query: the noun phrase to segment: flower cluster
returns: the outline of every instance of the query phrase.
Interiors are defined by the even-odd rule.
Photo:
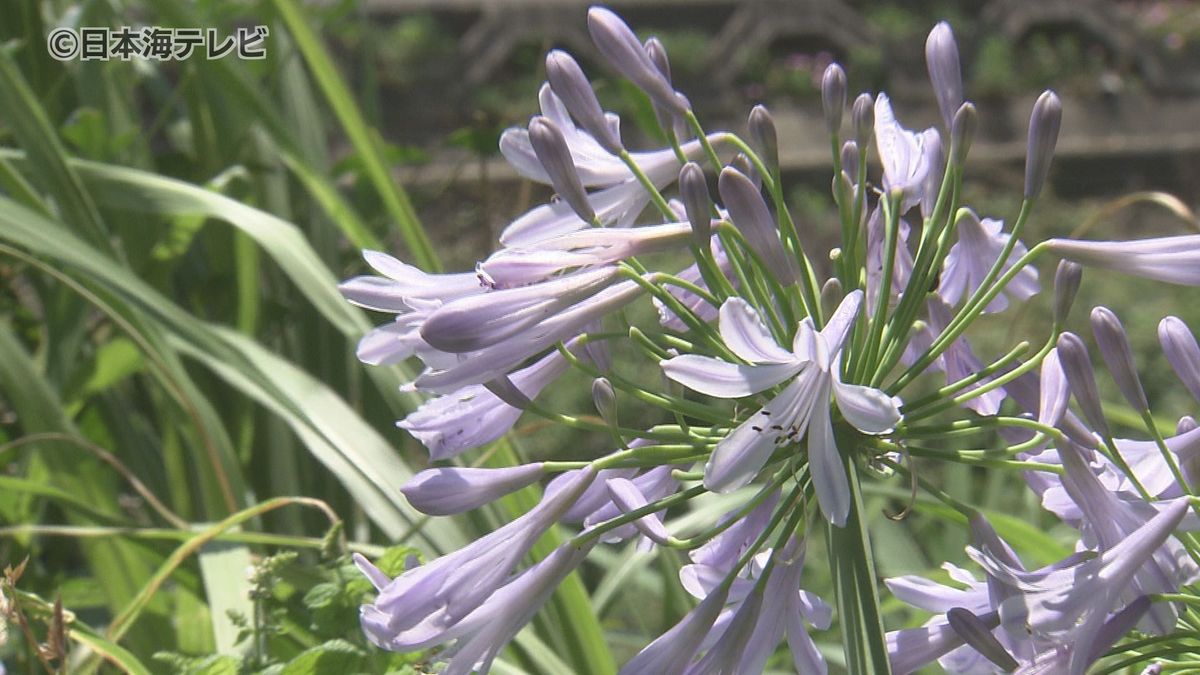
[[[1188,235],[1119,243],[1052,239],[1028,248],[1020,239],[1048,174],[1062,114],[1058,96],[1047,90],[1031,111],[1022,208],[1010,222],[977,214],[959,200],[978,112],[964,97],[957,47],[948,24],[936,25],[926,43],[927,64],[941,116],[941,127],[914,131],[902,126],[886,94],[861,94],[848,107],[846,74],[833,63],[821,78],[824,115],[833,143],[833,196],[841,226],[839,248],[820,251],[807,225],[794,221],[784,199],[774,122],[762,105],[750,112],[747,137],[704,131],[687,98],[674,89],[662,43],[640,40],[611,10],[591,8],[587,28],[606,63],[649,97],[668,147],[644,152],[627,150],[618,116],[604,110],[579,64],[563,50],[548,53],[538,116],[501,136],[500,149],[519,174],[551,187],[558,197],[519,216],[500,235],[501,247],[470,272],[432,275],[377,251],[364,254],[377,275],[353,278],[340,287],[349,301],[396,317],[363,338],[358,356],[379,366],[417,357],[425,367],[408,387],[433,397],[400,422],[440,463],[500,439],[525,414],[612,439],[613,452],[590,460],[548,461],[498,468],[466,468],[451,461],[419,473],[403,490],[415,508],[435,516],[463,513],[535,483],[546,489],[537,507],[466,547],[389,579],[361,557],[357,561],[380,595],[362,610],[362,627],[373,642],[386,650],[441,649],[447,673],[486,672],[502,649],[595,546],[636,539],[641,546],[684,549],[691,560],[678,574],[696,607],[624,665],[622,674],[757,673],[785,641],[799,673],[827,672],[808,630],[830,628],[834,608],[801,586],[810,534],[865,540],[860,510],[863,469],[902,475],[964,515],[984,581],[947,562],[952,587],[914,576],[885,580],[892,595],[934,615],[924,626],[877,634],[884,661],[863,649],[873,672],[908,673],[936,660],[950,673],[1081,673],[1132,629],[1159,635],[1173,630],[1180,609],[1162,599],[1198,577],[1191,493],[1200,472],[1200,429],[1186,417],[1173,437],[1158,434],[1121,321],[1102,306],[1091,313],[1095,342],[1123,397],[1146,420],[1150,440],[1115,439],[1105,418],[1085,340],[1063,329],[1085,265],[1179,284],[1200,285],[1200,238]],[[1019,470],[1046,509],[1080,531],[1076,555],[1031,571],[977,510],[950,498],[912,470],[918,457]],[[1024,343],[989,361],[968,342],[967,330],[981,315],[999,313],[1041,291],[1036,259],[1048,253],[1062,259],[1054,278],[1054,315],[1040,350]],[[1183,322],[1170,316],[1159,326],[1163,351],[1185,385],[1200,399],[1200,348]],[[538,395],[571,369],[590,376],[598,416],[561,410]],[[735,506],[716,522],[686,532],[667,517],[712,493],[727,493]],[[831,549],[834,576],[865,584],[858,595],[877,603],[870,562]],[[943,450],[928,443],[999,430],[1007,445],[999,450]],[[532,566],[525,562],[538,539],[557,523],[576,527],[577,534]],[[625,427],[616,412],[622,399],[656,411],[661,420],[645,429]],[[628,328],[625,307],[650,299],[660,322]],[[871,635],[870,611],[841,612],[841,632]],[[644,361],[613,363],[613,343],[626,341]],[[660,369],[664,387],[647,388],[635,371]]]

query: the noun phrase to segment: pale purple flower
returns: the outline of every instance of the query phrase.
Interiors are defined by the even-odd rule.
[[[1067,441],[1059,446],[1059,455],[1066,471],[1061,480],[1061,488],[1079,509],[1079,520],[1067,520],[1080,529],[1084,545],[1104,551],[1111,550],[1130,537],[1161,511],[1172,508],[1161,502],[1152,504],[1139,499],[1115,493],[1102,483],[1086,459],[1093,452]],[[1181,585],[1192,582],[1200,574],[1200,570],[1190,560],[1180,542],[1169,540],[1150,554],[1150,559],[1132,575],[1126,597],[1154,593],[1173,592]],[[1160,603],[1153,608],[1145,621],[1144,630],[1160,634],[1168,632],[1174,625],[1178,614],[1170,604]],[[1056,490],[1050,489],[1043,498],[1052,501]],[[1187,504],[1185,499],[1176,500]]]
[[[476,611],[490,596],[507,583],[510,574],[545,531],[555,524],[595,477],[595,469],[587,468],[573,472],[561,490],[545,496],[541,502],[527,513],[463,548],[405,572],[382,587],[376,600],[363,615],[364,628],[373,642],[389,649],[417,649],[450,640],[445,631]],[[359,564],[378,586],[381,575],[362,559]]]
[[[421,335],[427,344],[443,352],[462,353],[484,349],[505,341],[596,294],[616,281],[620,273],[614,266],[604,266],[580,271],[534,284],[463,297],[446,303],[429,314],[421,328]]]
[[[836,444],[830,416],[830,397],[836,397],[841,413],[850,424],[864,433],[879,434],[888,432],[900,421],[899,400],[869,387],[843,383],[839,367],[841,347],[857,315],[862,298],[861,290],[848,294],[822,331],[815,331],[809,319],[802,322],[790,351],[777,345],[751,306],[739,298],[731,298],[721,307],[719,325],[721,337],[732,353],[748,364],[736,364],[698,355],[682,355],[661,363],[667,376],[696,391],[720,398],[741,398],[787,382],[783,391],[719,442],[705,467],[705,486],[719,492],[729,492],[752,481],[776,449],[786,443],[798,443],[807,432],[809,462],[820,505],[829,521],[842,526],[849,511],[849,492],[842,460]]]
[[[415,389],[439,393],[447,393],[469,385],[487,383],[512,371],[528,359],[578,335],[583,328],[637,299],[645,291],[633,281],[626,281],[608,286],[591,297],[561,311],[546,316],[519,331],[482,349],[459,353],[432,352],[420,353],[428,368],[412,383]],[[499,330],[507,330],[501,325]]]
[[[882,208],[877,206],[868,216],[866,235],[867,246],[866,265],[866,299],[868,306],[868,312],[874,313],[882,287],[887,246],[886,241],[885,223]],[[906,288],[912,272],[914,261],[907,242],[910,232],[910,225],[902,218],[898,220],[895,257],[893,261],[889,302],[900,295]]]
[[[957,382],[984,369],[984,363],[977,357],[965,336],[959,336],[940,356],[937,365],[944,370],[947,383]],[[968,400],[963,405],[981,415],[993,415],[997,413],[1006,395],[1004,388],[996,388]],[[953,317],[952,308],[935,295],[927,303],[930,333],[934,335],[940,334],[949,324]],[[981,385],[989,381],[990,377],[979,381]]]
[[[926,63],[930,78],[942,117],[947,129],[953,127],[953,118],[963,101],[963,84],[958,49],[951,27],[947,22],[943,21],[936,24],[927,37],[925,48]]]
[[[874,103],[874,130],[876,143],[884,170],[883,187],[887,191],[901,190],[904,195],[901,211],[906,211],[920,202],[925,191],[925,181],[928,173],[940,159],[934,154],[941,155],[941,145],[933,140],[938,138],[937,130],[930,128],[917,134],[902,127],[895,118],[889,99],[886,94],[880,93]]]
[[[823,74],[821,84],[821,92],[824,115],[827,129],[831,135],[836,135],[840,129],[847,98],[847,77],[844,69],[838,63],[831,63],[826,68]]]
[[[414,508],[428,515],[451,515],[471,510],[492,502],[505,495],[537,482],[545,473],[544,464],[538,463],[499,468],[443,467],[432,468],[416,473],[400,490]]]
[[[426,317],[443,303],[459,298],[485,292],[474,273],[429,274],[383,253],[372,251],[363,251],[364,260],[380,275],[365,275],[352,278],[339,285],[340,292],[350,303],[372,310],[397,314],[395,321],[372,330],[360,340],[357,353],[359,360],[372,365],[389,365],[402,361],[426,345],[418,332]]]
[[[415,651],[453,642],[452,646],[438,653],[436,658],[449,660],[441,675],[466,675],[473,672],[486,673],[499,653],[533,617],[567,575],[581,563],[591,549],[592,543],[577,547],[567,543],[525,571],[507,581],[461,619],[450,623],[442,623],[433,616],[415,625],[399,629],[394,626],[394,606],[383,599],[391,592],[392,584],[384,584],[386,577],[359,555],[355,560],[381,593],[375,603],[364,605],[361,610],[361,622],[368,639],[381,648],[394,651]]]
[[[1168,316],[1161,321],[1158,328],[1158,336],[1164,353],[1180,380],[1196,399],[1200,402],[1200,345],[1186,324],[1179,317]]]
[[[1095,307],[1090,315],[1094,335],[1104,360],[1119,390],[1136,412],[1148,412],[1149,405],[1139,377],[1131,346],[1125,328],[1113,312],[1104,307]]]
[[[1159,552],[1190,508],[1186,500],[1176,500],[1112,547],[1069,567],[1031,572],[1015,569],[989,553],[970,548],[968,552],[992,577],[1020,592],[1005,599],[998,608],[1002,625],[1009,627],[1009,634],[1026,632],[1032,640],[1058,645],[1070,645],[1072,650],[1066,673],[1082,675],[1093,656],[1092,648],[1110,614],[1130,603],[1123,601],[1135,576]]]
[[[629,258],[685,246],[691,241],[692,227],[687,223],[670,223],[661,225],[622,229],[604,229],[590,228],[556,236],[527,244],[519,244],[499,250],[476,267],[483,282],[497,289],[517,287],[539,282],[566,270],[607,265]]]
[[[743,235],[750,246],[770,272],[781,285],[788,286],[795,282],[796,276],[793,259],[786,253],[779,236],[779,229],[759,189],[746,175],[731,167],[726,167],[719,175],[718,190],[733,223]]]
[[[666,77],[652,60],[642,44],[623,20],[609,9],[602,7],[591,7],[588,12],[588,28],[594,43],[601,54],[616,71],[638,86],[660,106],[676,115],[684,115],[689,109],[686,100],[674,90]]]
[[[1044,186],[1056,145],[1062,116],[1062,105],[1057,95],[1050,89],[1040,95],[1033,108],[1029,126],[1026,162],[1024,195],[1027,200],[1037,198]]]
[[[1068,239],[1050,239],[1043,244],[1049,251],[1060,257],[1086,266],[1102,268],[1160,281],[1185,285],[1200,286],[1200,235],[1181,235],[1128,241],[1087,241]]]
[[[644,648],[620,669],[619,675],[682,675],[701,646],[725,605],[729,587],[723,584],[709,594],[674,626]]]
[[[1082,674],[1106,646],[1128,631],[1128,615],[1119,614],[1127,606],[1144,612],[1143,599],[1135,598],[1123,601],[1136,574],[1157,554],[1187,513],[1188,503],[1177,499],[1130,533],[1114,546],[1092,555],[1075,555],[1050,566],[1031,572],[1025,570],[1007,545],[997,537],[980,541],[980,548],[968,547],[969,556],[983,567],[989,578],[986,584],[977,581],[970,575],[951,567],[953,577],[967,588],[948,587],[911,576],[887,581],[890,588],[905,601],[936,612],[961,607],[981,618],[989,625],[998,624],[992,635],[1022,666],[1017,672]],[[934,617],[925,627],[888,633],[889,649],[894,670],[900,675],[912,672],[939,658],[947,671],[956,675],[1001,672],[969,647],[944,617]],[[1057,670],[1038,669],[1053,658],[1061,667]],[[1113,636],[1113,616],[1120,616],[1122,630]]]
[[[625,507],[640,500],[641,505],[664,498],[678,491],[680,484],[671,474],[677,467],[670,464],[651,468],[634,477],[627,479],[621,477],[609,478],[605,481],[607,490],[607,499],[598,505],[583,520],[584,528],[590,528],[620,515],[630,509]],[[660,536],[663,531],[648,521],[654,518],[661,526],[663,514],[658,513],[644,518],[641,523],[630,523],[606,532],[600,539],[606,543],[615,543],[636,535],[639,531],[646,534],[651,531]],[[609,481],[615,481],[620,491],[621,498],[615,497],[612,490],[608,485]],[[623,490],[624,484],[624,480],[641,497],[635,497],[629,490]]]
[[[507,403],[482,384],[473,384],[445,395],[434,398],[424,403],[397,424],[422,442],[429,451],[431,460],[436,461],[448,459],[496,440],[509,431],[520,417],[522,410]],[[569,363],[559,351],[553,351],[533,364],[509,374],[509,381],[530,401],[567,370]]]
[[[626,514],[644,507],[650,504],[646,496],[633,481],[623,478],[611,478],[605,482],[612,500],[621,513]],[[641,517],[633,523],[648,541],[664,546],[670,536],[663,523],[661,512]]]
[[[939,285],[938,292],[949,304],[954,305],[961,299],[966,299],[977,290],[1011,238],[1010,234],[1003,232],[1003,221],[985,218],[981,220],[971,211],[966,217],[959,218],[957,224],[958,240],[951,248],[947,256]],[[1034,295],[1040,290],[1037,270],[1031,266],[1024,266],[1009,283],[985,308],[984,312],[1001,312],[1007,307],[1009,298],[1024,300]],[[1007,272],[1027,251],[1025,245],[1018,240],[1004,266],[1002,271]]]

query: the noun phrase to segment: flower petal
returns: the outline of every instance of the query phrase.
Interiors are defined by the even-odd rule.
[[[901,404],[900,398],[889,396],[881,390],[861,385],[845,384],[835,377],[833,387],[839,410],[848,422],[860,431],[871,434],[879,434],[891,431],[902,418],[899,408]]]
[[[740,297],[732,297],[722,304],[719,314],[719,328],[722,339],[728,348],[741,359],[751,363],[783,363],[793,361],[794,357],[791,353],[777,344],[763,323],[756,310]]]
[[[827,405],[829,384],[822,386],[817,394],[817,409],[813,413],[807,440],[810,470],[821,510],[828,520],[837,527],[845,527],[850,507],[850,492],[844,465],[837,447]]]
[[[673,358],[659,363],[667,377],[697,392],[720,398],[739,398],[759,392],[783,382],[804,368],[804,364],[788,363],[757,365],[733,364],[710,357],[690,354]]]

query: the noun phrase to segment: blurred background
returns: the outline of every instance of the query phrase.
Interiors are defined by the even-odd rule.
[[[4,0],[0,40],[0,541],[6,635],[0,636],[0,660],[13,672],[124,670],[128,672],[415,672],[422,656],[389,658],[367,647],[357,629],[356,607],[369,593],[344,554],[361,550],[394,574],[410,553],[430,558],[525,510],[537,497],[533,488],[469,518],[426,520],[411,510],[395,488],[428,463],[424,449],[392,424],[420,401],[397,390],[413,368],[365,368],[354,359],[354,344],[369,325],[385,321],[342,303],[334,284],[364,271],[360,249],[384,250],[426,269],[466,270],[493,249],[499,229],[550,193],[518,177],[496,152],[500,132],[534,115],[546,50],[564,47],[579,59],[631,148],[658,147],[652,108],[642,94],[604,69],[586,36],[585,3],[571,0]],[[1013,218],[1019,205],[1029,109],[1043,87],[1058,90],[1066,109],[1050,186],[1027,228],[1027,242],[1069,234],[1134,237],[1195,230],[1200,171],[1200,5],[1186,1],[1032,0],[885,2],[830,0],[625,0],[610,3],[643,38],[658,35],[668,48],[675,85],[688,95],[706,128],[743,131],[750,106],[764,102],[775,115],[792,212],[815,241],[833,242],[837,229],[818,83],[826,64],[837,60],[849,71],[850,91],[887,92],[906,128],[934,126],[939,118],[924,66],[924,37],[937,20],[949,20],[959,41],[967,93],[981,112],[963,199],[988,217]],[[617,549],[596,555],[505,658],[508,672],[607,672],[685,612],[688,602],[672,579],[679,556]],[[1169,313],[1200,329],[1196,299],[1159,284],[1089,273],[1070,328],[1088,336],[1086,308],[1108,304],[1129,327],[1151,399],[1165,429],[1195,409],[1158,350],[1154,326]],[[266,25],[265,58],[57,60],[46,51],[51,30],[86,26],[200,28],[228,34]],[[880,574],[934,573],[942,560],[962,560],[963,532],[927,503],[900,524],[881,517],[904,507],[908,485],[880,480],[871,493]],[[1016,475],[929,466],[949,492],[986,506],[1034,563],[1056,559],[1073,544],[1068,529],[1052,529]],[[472,463],[596,456],[610,439],[575,436],[526,419],[508,441],[466,457]],[[1041,343],[1048,300],[1044,297],[983,324],[975,348],[986,362],[1021,338]],[[568,378],[546,394],[563,410],[591,411],[585,380]],[[828,576],[815,549],[808,585],[828,588]],[[889,628],[923,621],[889,602]],[[818,636],[836,669],[839,644],[835,632]]]

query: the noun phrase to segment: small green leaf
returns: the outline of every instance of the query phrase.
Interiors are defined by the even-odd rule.
[[[304,651],[280,670],[280,675],[336,675],[340,673],[361,673],[366,660],[366,653],[354,645],[344,640],[332,640]]]

